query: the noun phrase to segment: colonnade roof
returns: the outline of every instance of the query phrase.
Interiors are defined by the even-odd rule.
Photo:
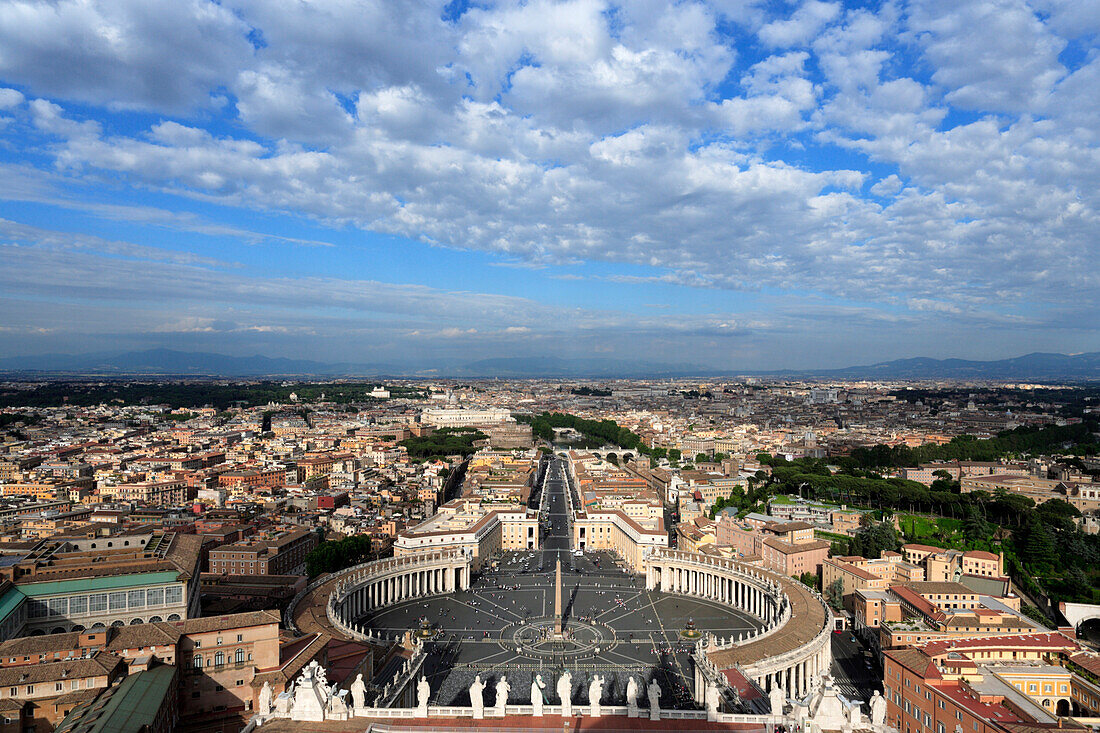
[[[763,638],[730,648],[706,653],[708,657],[719,669],[726,669],[738,665],[745,666],[795,650],[810,642],[824,629],[827,619],[826,610],[819,599],[803,584],[781,577],[782,592],[789,598],[791,606],[791,618],[778,630]]]

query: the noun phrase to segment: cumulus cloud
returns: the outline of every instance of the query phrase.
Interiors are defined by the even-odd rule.
[[[1096,302],[1095,233],[1100,215],[1100,125],[1088,101],[1100,94],[1100,59],[1063,53],[1096,26],[1087,5],[1053,0],[897,0],[859,8],[815,0],[784,5],[749,2],[622,3],[576,0],[476,4],[457,14],[445,2],[203,2],[58,0],[51,4],[13,2],[0,9],[0,82],[0,108],[8,113],[0,132],[11,149],[33,149],[24,164],[73,187],[92,180],[176,201],[147,207],[69,195],[69,206],[105,219],[248,240],[253,228],[210,221],[209,206],[394,235],[450,248],[491,253],[502,267],[547,268],[549,280],[585,279],[647,287],[806,293],[875,304],[883,313],[978,319],[1031,307],[1067,307]],[[188,252],[79,236],[70,240],[5,222],[0,234],[39,250],[94,251],[202,270],[190,282],[209,281],[218,265],[187,261]],[[362,308],[363,302],[341,278],[217,280],[242,308],[249,297],[266,306],[279,286],[312,304],[307,288],[323,286],[337,308]],[[486,338],[541,332],[537,322],[410,324],[405,332]],[[722,318],[700,331],[738,331],[761,318]],[[408,290],[373,284],[383,298],[414,297]],[[60,199],[3,185],[19,200]],[[550,266],[582,268],[596,261],[606,270],[559,273]],[[442,291],[436,305],[465,296]],[[286,234],[278,242],[317,243]]]

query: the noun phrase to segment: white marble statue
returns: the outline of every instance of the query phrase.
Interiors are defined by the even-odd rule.
[[[292,720],[299,721],[321,722],[325,719],[329,704],[330,691],[324,683],[323,669],[319,675],[320,665],[313,661],[305,667],[294,688],[293,701],[290,710]]]
[[[278,714],[289,714],[292,698],[291,694],[288,692],[283,692],[276,697],[274,705],[274,711]]]
[[[270,682],[266,681],[261,689],[258,702],[258,714],[265,717],[271,713],[272,699],[272,690]]]
[[[637,699],[639,692],[638,684],[635,677],[632,674],[628,679],[626,687],[626,702],[629,710],[636,714],[637,708]]]
[[[346,720],[350,717],[345,699],[347,692],[342,690],[338,693],[330,695],[326,716],[327,719],[336,720]]]
[[[571,706],[572,684],[572,677],[570,671],[565,671],[559,679],[557,683],[556,690],[561,702],[562,710],[561,715],[567,718],[572,716]]]
[[[508,696],[511,690],[510,685],[507,681],[506,675],[502,675],[496,686],[496,696],[495,705],[498,715],[504,717]]]
[[[661,693],[660,687],[654,678],[649,684],[647,690],[647,694],[649,702],[649,708],[650,720],[660,720],[660,715],[659,700]]]
[[[428,704],[430,696],[430,685],[426,679],[426,677],[422,675],[417,685],[417,707],[416,711],[417,717],[427,717],[428,711]]]
[[[531,685],[531,701],[533,708],[533,715],[540,718],[543,714],[544,697],[542,692],[546,687],[545,683],[542,679],[541,674],[536,674]]]
[[[853,730],[863,727],[863,721],[861,705],[857,700],[856,702],[851,703],[848,709],[849,723]]]
[[[359,673],[353,682],[350,688],[354,709],[358,711],[365,708],[366,691],[366,687],[361,673]]]
[[[873,694],[870,700],[870,713],[872,725],[879,726],[884,725],[887,712],[887,700],[876,690]]]
[[[599,675],[594,675],[589,685],[588,692],[590,707],[590,715],[595,718],[601,716],[601,706],[600,702],[602,697],[605,678]]]
[[[713,682],[708,680],[704,690],[704,702],[707,713],[707,719],[712,722],[717,720],[717,716],[719,704],[719,692],[717,687]]]
[[[772,715],[782,715],[784,710],[785,701],[785,695],[783,689],[778,685],[774,685],[769,693],[769,698]]]
[[[485,686],[479,675],[476,675],[474,680],[469,689],[469,693],[471,701],[471,706],[473,710],[473,717],[476,719],[484,719],[483,691]]]
[[[318,681],[321,686],[328,687],[327,678],[327,670],[315,660],[307,666],[312,667],[313,675]]]

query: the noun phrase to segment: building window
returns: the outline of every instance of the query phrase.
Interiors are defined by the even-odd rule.
[[[196,655],[193,659],[193,666],[196,668],[202,668],[203,664],[201,655]]]
[[[219,651],[215,654],[214,664],[217,668],[223,665],[225,661],[225,657],[223,652]]]
[[[243,649],[237,649],[235,653],[235,662],[239,664],[245,662],[245,653]]]

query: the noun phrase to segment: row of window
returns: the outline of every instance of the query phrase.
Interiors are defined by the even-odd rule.
[[[12,686],[8,690],[8,698],[19,697],[19,687]],[[94,686],[95,682],[94,678],[90,677],[84,679],[84,687],[89,690]],[[76,690],[80,688],[80,679],[72,679],[70,682],[70,690]],[[33,695],[36,689],[35,685],[25,685],[25,695]],[[64,692],[64,686],[63,682],[54,682],[54,692]]]
[[[219,651],[214,654],[212,658],[207,658],[207,666],[219,667],[225,664],[226,655],[223,651]],[[253,653],[246,653],[244,649],[237,649],[234,653],[234,663],[239,664],[253,660]],[[196,668],[203,668],[204,664],[204,660],[201,654],[195,654],[193,658],[193,666]]]
[[[1054,687],[1052,683],[1043,683],[1043,693],[1053,693]],[[1038,684],[1033,682],[1028,684],[1028,693],[1038,693]],[[1068,694],[1068,685],[1063,682],[1060,686],[1060,694]],[[1016,688],[1022,691],[1022,683],[1014,683]]]
[[[53,598],[42,600],[33,599],[29,603],[29,614],[31,618],[37,618],[63,616],[79,616],[110,611],[132,610],[177,604],[183,601],[183,586],[175,585],[166,587]]]

